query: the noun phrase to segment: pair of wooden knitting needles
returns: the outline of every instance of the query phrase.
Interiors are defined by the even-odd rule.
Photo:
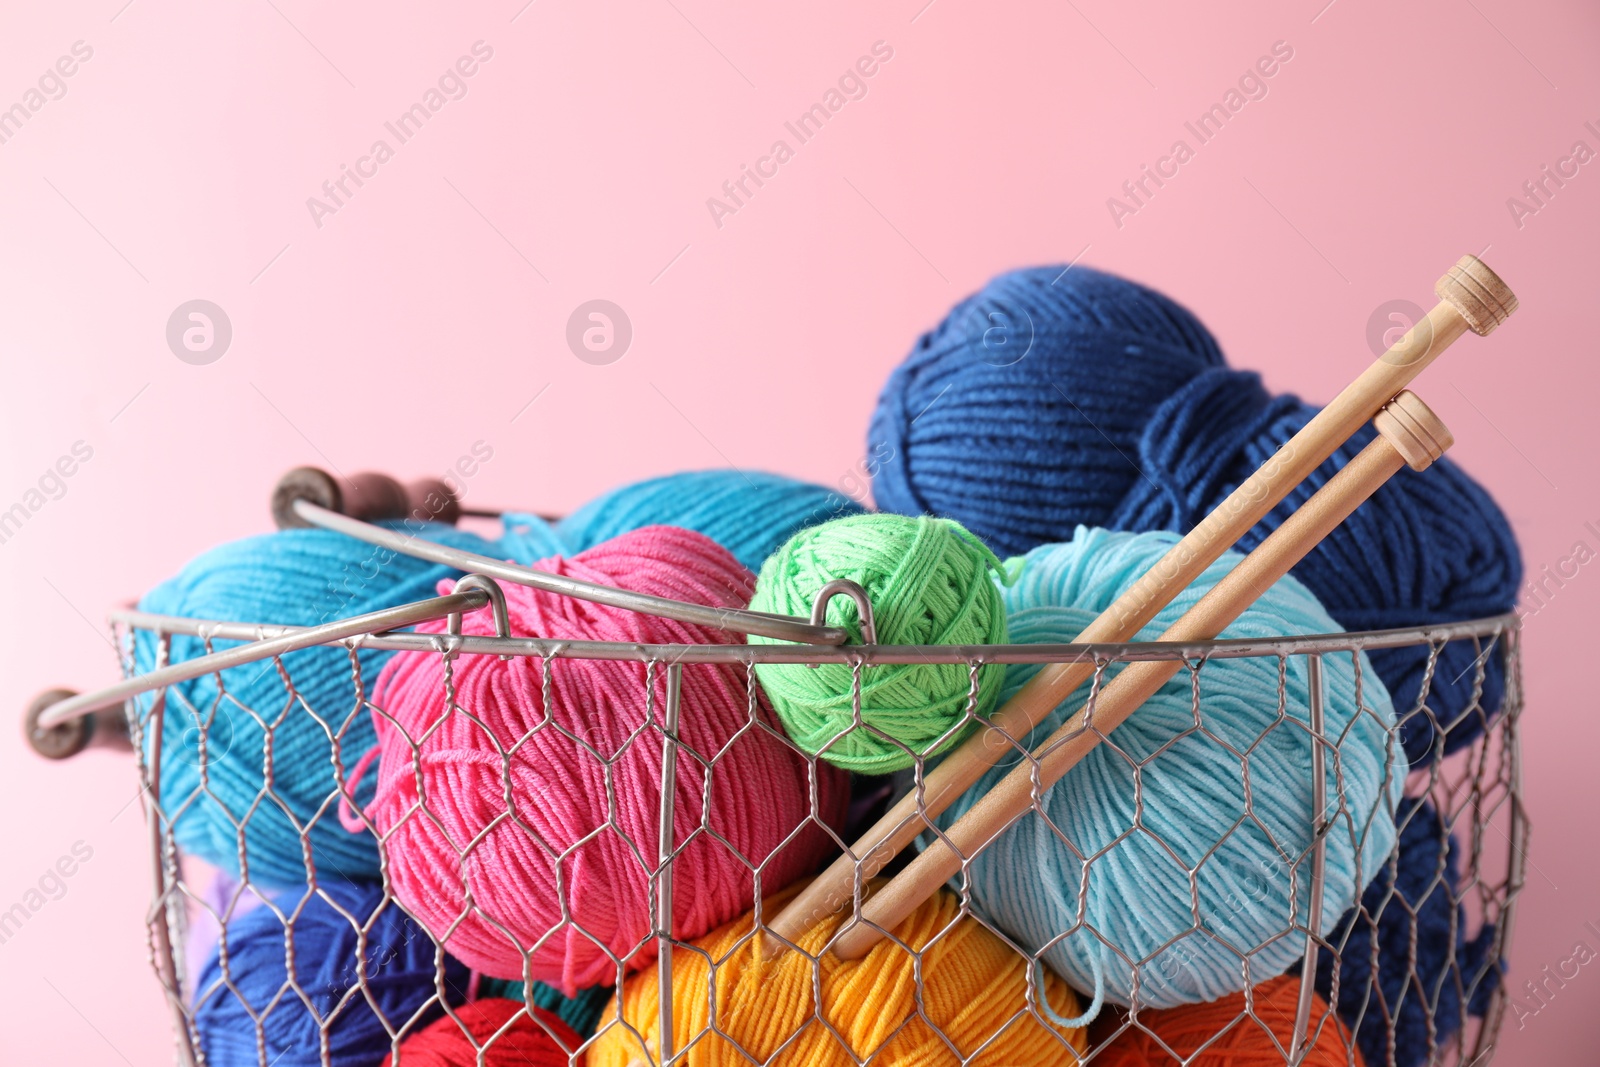
[[[1273,455],[1076,638],[1082,645],[1127,641],[1370,419],[1378,436],[1163,634],[1161,642],[1194,642],[1214,638],[1405,464],[1422,471],[1453,442],[1442,422],[1405,386],[1467,330],[1486,336],[1517,309],[1516,297],[1500,278],[1476,257],[1465,255],[1434,287],[1440,302]],[[962,863],[1032,809],[1036,796],[1054,784],[1184,666],[1178,659],[1132,663],[1038,747],[901,872],[871,895],[830,946],[841,959],[858,958],[960,870]],[[1032,729],[1095,671],[1093,660],[1047,665],[993,715],[979,731],[949,755],[766,926],[758,950],[769,959],[792,947],[813,923],[849,905],[863,886],[943,812]]]

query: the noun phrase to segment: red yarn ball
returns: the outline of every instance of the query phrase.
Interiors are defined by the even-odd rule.
[[[581,1067],[585,1057],[579,1054],[574,1062],[568,1057],[582,1046],[584,1040],[556,1015],[533,1006],[529,1016],[521,1003],[505,999],[489,998],[466,1004],[406,1038],[401,1044],[398,1062],[392,1054],[384,1059],[382,1067],[437,1067],[479,1067],[478,1049],[485,1048],[483,1067],[569,1067]],[[515,1017],[509,1028],[500,1032]]]
[[[399,652],[387,663],[373,691],[380,758],[375,798],[366,811],[386,843],[391,881],[398,900],[460,960],[494,978],[522,979],[526,953],[529,976],[574,995],[579,988],[616,981],[618,962],[635,969],[654,959],[650,874],[656,863],[662,753],[660,726],[647,726],[645,663],[554,658],[549,663],[550,708],[544,707],[544,662],[534,657],[459,656],[451,667],[457,709],[446,715],[445,660],[436,653]],[[742,665],[683,665],[675,814],[674,936],[699,937],[753,907],[758,867],[764,896],[814,869],[833,842],[812,817],[809,763],[787,743],[762,693],[752,688]],[[543,571],[710,606],[742,609],[753,591],[754,577],[715,541],[679,527],[655,526],[628,532],[568,559],[556,557],[534,565]],[[662,619],[506,583],[511,630],[516,635],[639,643],[741,644],[743,635]],[[823,764],[815,769],[820,820],[839,826],[849,797],[845,776]],[[665,707],[667,666],[654,668],[654,725]],[[464,618],[464,633],[493,633],[491,613],[483,609]],[[608,776],[618,803],[608,817]],[[712,759],[709,811],[702,808]],[[444,619],[418,628],[441,633]],[[514,809],[506,819],[508,780]],[[419,778],[427,803],[419,809]]]
[[[1246,1013],[1245,993],[1235,993],[1215,1001],[1139,1011],[1137,1024],[1128,1023],[1126,1011],[1105,1012],[1095,1023],[1091,1033],[1091,1048],[1097,1047],[1126,1023],[1127,1027],[1091,1061],[1095,1067],[1237,1067],[1283,1067],[1291,1043],[1301,983],[1297,977],[1284,976],[1266,982],[1252,989],[1253,1017]],[[1307,1032],[1308,1049],[1301,1067],[1362,1067],[1364,1062],[1347,1028],[1319,995],[1314,994]],[[1196,1050],[1214,1038],[1218,1039],[1196,1057]]]

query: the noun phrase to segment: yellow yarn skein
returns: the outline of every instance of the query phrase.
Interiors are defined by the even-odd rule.
[[[957,897],[943,889],[914,912],[862,959],[847,962],[820,952],[842,923],[842,915],[820,921],[798,940],[798,947],[767,963],[757,960],[753,912],[673,953],[674,1044],[685,1067],[750,1067],[751,1058],[770,1067],[852,1067],[875,1052],[874,1067],[954,1067],[983,1047],[972,1067],[1030,1067],[1074,1062],[1068,1047],[1084,1052],[1087,1032],[1052,1022],[1080,1013],[1077,996],[1060,978],[1040,965],[1033,967],[1049,1006],[1028,1003],[1028,960],[971,917],[960,917]],[[650,1062],[658,1045],[658,967],[652,966],[629,979],[622,992],[621,1018],[646,1038],[650,1055],[629,1028],[614,1022],[596,1040],[587,1057],[588,1067],[625,1067]],[[922,953],[923,1015],[918,1010],[914,950]],[[774,915],[793,891],[768,898],[762,914]],[[821,1009],[815,1007],[813,969],[820,973]],[[618,1018],[614,999],[604,1018]]]

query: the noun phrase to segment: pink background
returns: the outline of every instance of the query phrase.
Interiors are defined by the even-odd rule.
[[[0,107],[20,98],[79,39],[94,54],[0,151],[0,295],[5,385],[0,510],[15,502],[79,439],[94,455],[0,552],[4,710],[48,686],[98,687],[118,673],[99,620],[210,544],[267,528],[266,495],[277,474],[296,464],[440,474],[481,439],[495,455],[468,484],[470,502],[565,511],[612,483],[675,469],[735,463],[841,484],[851,477],[879,383],[921,330],[997,270],[1076,258],[1156,285],[1202,315],[1236,365],[1262,368],[1273,386],[1324,401],[1373,357],[1364,335],[1373,309],[1396,297],[1430,306],[1432,281],[1463,252],[1480,253],[1519,293],[1524,309],[1492,339],[1466,338],[1417,385],[1457,433],[1459,460],[1497,495],[1519,532],[1531,573],[1557,563],[1599,518],[1592,315],[1600,167],[1591,163],[1519,228],[1506,201],[1600,123],[1599,12],[1579,2],[1233,3],[1224,11],[1109,3],[827,2],[736,7],[699,0],[506,0],[470,5],[105,0],[12,6],[0,34]],[[94,856],[0,953],[8,1058],[16,1062],[164,1063],[171,1047],[142,932],[149,874],[130,761],[97,753],[57,766],[33,758],[14,733],[0,748],[0,905],[9,906],[80,839]],[[1600,911],[1594,670],[1600,568],[1583,568],[1527,626],[1526,785],[1536,844],[1515,940],[1513,985],[1566,957]],[[1281,39],[1294,59],[1136,215],[1114,226],[1105,202]],[[834,119],[719,229],[704,204],[880,39],[894,54]],[[305,205],[479,39],[494,49],[466,87],[319,228]],[[1591,1064],[1600,1035],[1600,968],[1588,967],[1520,1030],[1508,1016],[1501,1063]],[[608,367],[580,362],[563,340],[568,314],[590,298],[615,300],[633,321],[632,348]],[[235,329],[230,350],[206,367],[178,361],[163,338],[171,310],[194,297],[221,304]]]

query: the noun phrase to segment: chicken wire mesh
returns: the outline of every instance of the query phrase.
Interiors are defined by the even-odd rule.
[[[241,705],[216,673],[216,699],[196,707],[175,684],[126,703],[147,820],[155,888],[147,923],[151,959],[172,1014],[180,1064],[208,1063],[197,1013],[222,998],[243,998],[231,963],[227,924],[255,909],[274,908],[283,924],[286,979],[267,1002],[248,1005],[259,1064],[274,1063],[266,1035],[272,1013],[305,1013],[315,1060],[336,1067],[338,1028],[366,1010],[377,1019],[399,1065],[404,1038],[489,992],[523,1002],[525,1014],[577,1064],[601,1042],[624,1037],[634,1063],[787,1063],[822,1030],[843,1049],[844,1062],[896,1062],[892,1042],[917,1037],[927,1062],[987,1063],[998,1032],[1028,1017],[1047,1027],[1055,1016],[1041,993],[1040,947],[1018,943],[973,901],[969,855],[955,884],[956,920],[977,922],[1029,961],[1024,991],[988,1040],[950,1033],[928,1004],[921,950],[891,937],[892,950],[915,957],[913,1009],[872,1047],[858,1047],[822,995],[823,949],[805,955],[813,972],[808,1008],[793,1032],[750,1041],[719,1000],[719,968],[733,965],[674,935],[674,868],[697,837],[738,853],[717,826],[712,784],[728,750],[704,753],[681,743],[681,717],[696,714],[679,699],[685,674],[737,665],[748,700],[746,732],[761,731],[807,761],[811,825],[847,851],[855,833],[904,790],[915,789],[932,761],[912,752],[914,768],[895,779],[858,779],[848,825],[829,825],[818,807],[819,759],[800,750],[760,711],[753,666],[761,662],[850,662],[858,689],[887,660],[876,646],[627,646],[452,634],[363,634],[335,642],[350,658],[350,687],[337,706],[311,706],[281,654],[259,661],[281,681],[282,699],[265,708]],[[426,931],[437,944],[430,990],[412,1010],[390,1018],[363,938],[381,912],[397,908],[386,840],[377,842],[384,876],[366,915],[340,906],[338,871],[319,870],[309,836],[354,799],[360,751],[343,751],[344,738],[358,716],[387,716],[363,686],[357,650],[387,647],[443,662],[439,720],[460,716],[488,731],[481,714],[449,682],[464,657],[521,656],[536,661],[546,709],[565,681],[554,665],[580,658],[627,662],[639,675],[638,701],[610,709],[630,723],[624,744],[603,752],[547,715],[522,737],[498,738],[505,781],[530,735],[551,730],[605,769],[607,818],[560,841],[540,840],[508,803],[495,824],[517,827],[558,866],[572,862],[604,832],[625,836],[613,769],[633,745],[661,753],[657,838],[629,842],[646,899],[631,902],[652,917],[648,934],[624,954],[560,902],[561,918],[535,939],[519,941],[472,900],[464,872],[485,836],[457,843],[465,905],[455,924]],[[1427,721],[1436,732],[1473,718],[1485,728],[1469,746],[1408,773],[1397,740],[1388,745],[1391,773],[1404,774],[1405,801],[1389,812],[1411,836],[1434,836],[1437,856],[1458,856],[1459,876],[1452,878],[1443,858],[1423,878],[1421,895],[1395,889],[1395,853],[1385,860],[1389,889],[1364,898],[1323,937],[1315,917],[1286,916],[1284,933],[1307,941],[1293,1029],[1261,1015],[1251,999],[1217,1025],[1217,1036],[1181,1050],[1156,1042],[1163,1063],[1195,1062],[1237,1027],[1258,1026],[1284,1064],[1300,1062],[1313,1047],[1330,1062],[1397,1062],[1396,1035],[1420,1023],[1427,1064],[1479,1064],[1491,1057],[1504,1006],[1502,966],[1525,868],[1528,826],[1520,798],[1517,733],[1522,694],[1517,622],[1510,616],[1423,631],[1188,645],[930,647],[911,651],[921,660],[963,663],[974,674],[983,662],[1094,662],[1097,674],[1134,660],[1182,659],[1192,688],[1196,735],[1226,744],[1207,731],[1205,681],[1212,664],[1228,658],[1266,657],[1283,676],[1296,657],[1311,670],[1374,647],[1427,646],[1428,660],[1420,697],[1390,732]],[[273,739],[296,716],[315,716],[331,742],[340,781],[309,817],[295,816],[309,875],[306,888],[290,895],[252,880],[246,832],[267,805],[287,812],[272,784],[290,768],[276,766]],[[616,978],[566,1003],[532,979],[495,982],[456,966],[448,955],[468,915],[490,921],[526,961],[554,938],[581,937],[605,954]],[[1340,825],[1372,815],[1349,810],[1336,773],[1345,738],[1324,732],[1317,686],[1302,716],[1280,683],[1278,721],[1304,721],[1306,757],[1321,818],[1305,831],[1315,845],[1262,875],[1297,880],[1308,869],[1313,903],[1320,899],[1324,839]],[[185,853],[174,830],[198,805],[217,803],[207,772],[223,755],[261,760],[264,787],[236,823],[240,872],[221,871]],[[354,950],[325,988],[307,988],[294,966],[295,930],[311,897],[332,903],[356,940]],[[1127,961],[1136,976],[1131,1006],[1105,1009],[1080,1048],[1061,1038],[1057,1063],[1093,1062],[1130,1033],[1156,1033],[1137,980],[1187,965],[1181,950]],[[273,627],[208,623],[123,612],[114,617],[125,677],[136,678],[135,633],[155,640],[157,669],[167,664],[177,635],[200,636],[206,653],[222,639],[267,638]],[[1440,722],[1427,696],[1446,639],[1474,642],[1477,699],[1453,723]],[[660,959],[659,988],[676,989],[648,1020],[623,1012],[621,990],[638,966]],[[1415,934],[1418,905],[1439,893],[1449,896],[1449,927],[1440,959],[1429,964]],[[688,1001],[672,984],[670,947],[700,953],[709,975]],[[249,716],[260,727],[260,752],[245,753],[218,727],[236,715]],[[181,762],[199,771],[195,790],[163,801],[162,773]],[[1318,971],[1329,1001],[1358,1008],[1344,1026],[1311,1009]],[[1480,700],[1489,658],[1501,657],[1506,685],[1498,708]],[[738,856],[756,901],[777,887],[761,884],[768,857]],[[578,1041],[535,1010],[559,1004],[582,1022]],[[1352,1033],[1374,1026],[1385,1058],[1363,1058]],[[747,953],[777,909],[769,902],[738,947]],[[474,1043],[485,1065],[509,1027]],[[1151,764],[1123,754],[1136,788]],[[438,818],[424,792],[410,818]],[[1027,760],[1024,738],[996,739]],[[1348,954],[1355,944],[1368,959],[1352,973]],[[1397,922],[1411,937],[1371,936]],[[1080,916],[1074,934],[1104,938]],[[1264,980],[1241,957],[1245,985]],[[962,728],[986,729],[969,708]],[[680,829],[685,810],[696,816],[687,836]],[[1233,748],[1246,783],[1250,764]],[[856,907],[868,885],[858,878]]]

